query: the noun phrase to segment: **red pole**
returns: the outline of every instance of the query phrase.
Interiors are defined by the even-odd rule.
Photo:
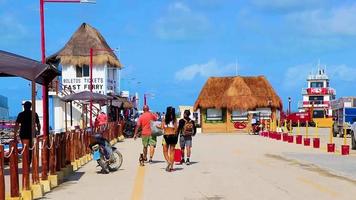
[[[93,88],[93,48],[90,48],[90,92],[92,92]],[[93,105],[92,98],[90,100],[90,128],[93,128],[92,119],[92,109]]]
[[[48,87],[47,83],[44,83],[43,87],[42,85],[42,96],[43,116],[43,134],[46,138],[48,134]],[[46,63],[45,50],[45,40],[44,21],[44,0],[40,0],[40,22],[41,42],[41,53],[42,63],[44,64]]]

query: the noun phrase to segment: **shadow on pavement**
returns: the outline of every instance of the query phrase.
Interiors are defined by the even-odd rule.
[[[153,160],[151,164],[164,163],[167,161],[157,160]],[[149,164],[148,162],[147,164]]]
[[[78,181],[85,173],[86,172],[74,172],[72,175],[64,179],[64,182]]]

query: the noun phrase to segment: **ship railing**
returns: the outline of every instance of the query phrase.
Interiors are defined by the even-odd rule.
[[[324,95],[336,95],[336,90],[333,88],[328,87],[326,88],[318,88],[321,90],[317,91],[317,89],[314,89],[316,91],[312,92],[311,91],[312,89],[310,88],[302,88],[302,95],[319,95],[317,94]]]
[[[326,107],[330,105],[330,102],[321,100],[315,100],[311,101],[299,101],[298,104],[298,108],[312,107],[314,103],[314,107]]]

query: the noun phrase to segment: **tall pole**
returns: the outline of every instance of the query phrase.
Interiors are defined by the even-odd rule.
[[[45,81],[42,87],[42,99],[43,119],[43,134],[44,136],[43,141],[47,141],[48,135],[49,120],[48,117],[48,83],[46,82]],[[44,20],[44,0],[40,0],[40,23],[41,43],[41,53],[42,63],[46,65],[45,45],[45,41]],[[42,167],[43,165],[42,172],[42,178],[43,180],[47,180],[47,161],[48,157],[47,155],[47,151],[44,150],[42,156]],[[35,111],[35,99],[33,99],[33,106],[32,110]],[[32,118],[34,121],[34,114],[33,112],[33,118]],[[33,123],[33,128],[31,129],[34,129],[34,125]],[[33,159],[37,160],[37,157]],[[38,156],[37,154],[34,155]],[[34,134],[33,137],[35,137]]]
[[[288,97],[288,114],[291,114],[291,97]]]
[[[90,48],[90,91],[92,94],[93,90],[93,48]],[[90,98],[90,128],[93,128],[92,119],[92,109],[93,105],[92,98]]]
[[[48,134],[48,85],[47,85],[46,81],[42,87],[42,96],[43,116],[43,134],[46,138]],[[44,0],[40,0],[40,22],[41,42],[41,53],[42,63],[44,64],[46,63],[45,48],[45,42],[44,23]]]

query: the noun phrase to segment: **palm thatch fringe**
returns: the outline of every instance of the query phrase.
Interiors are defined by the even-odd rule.
[[[269,107],[273,109],[282,109],[282,102],[280,98],[276,93],[268,81],[264,76],[252,77],[248,77],[236,76],[234,77],[213,77],[209,78],[200,93],[195,103],[194,108],[195,110],[199,108],[226,108],[230,110],[253,110],[257,108],[265,107]]]
[[[60,58],[62,66],[63,65],[90,65],[90,57],[86,56],[61,56]],[[109,64],[112,66],[121,66],[120,62],[115,58],[114,58],[110,55],[97,55],[93,56],[93,64],[96,65],[100,65]]]
[[[114,67],[121,68],[121,64],[119,60],[98,30],[89,25],[90,24],[83,23],[72,36],[63,48],[56,53],[52,55],[47,58],[47,62],[54,64],[60,63],[63,65],[81,65],[85,64],[89,65],[90,53],[90,49],[93,48],[94,49],[93,53],[94,57],[93,62],[95,64],[105,64],[107,63]]]

